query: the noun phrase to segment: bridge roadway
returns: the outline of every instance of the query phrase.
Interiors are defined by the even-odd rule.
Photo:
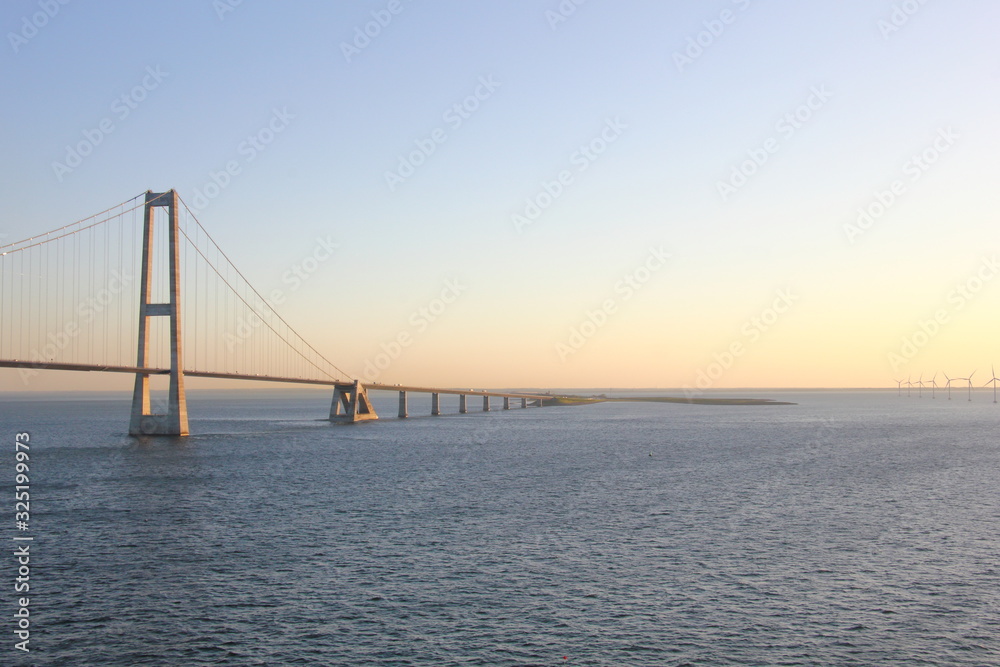
[[[0,360],[0,367],[40,370],[51,370],[97,372],[107,372],[158,375],[169,375],[170,369],[136,367],[132,366],[105,366],[81,364],[49,363],[15,360]],[[543,394],[504,392],[484,390],[437,388],[421,386],[361,382],[365,389],[404,392],[518,398],[537,400],[553,398],[552,394]],[[184,376],[223,379],[228,379],[275,382],[327,386],[344,386],[353,385],[353,381],[323,380],[196,371],[183,371]]]

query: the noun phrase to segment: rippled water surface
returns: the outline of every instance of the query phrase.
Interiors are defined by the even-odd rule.
[[[329,408],[322,394],[190,396],[191,438],[138,441],[126,436],[128,400],[1,399],[0,416],[13,477],[13,434],[26,429],[32,436],[32,652],[27,658],[4,646],[0,663],[49,665],[921,665],[987,665],[1000,663],[1000,409],[984,394],[963,400],[898,398],[894,392],[768,394],[799,405],[758,407],[621,404],[504,411],[338,426],[318,420]],[[377,406],[384,415],[395,413],[394,396],[385,395]],[[12,610],[15,596],[5,586],[4,607]],[[410,414],[430,412],[415,401]]]

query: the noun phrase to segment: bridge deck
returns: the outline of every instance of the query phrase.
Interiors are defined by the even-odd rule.
[[[0,367],[13,368],[91,372],[138,373],[153,375],[169,375],[169,369],[126,366],[103,366],[82,364],[48,363],[14,360],[0,360]],[[443,388],[405,385],[361,382],[367,390],[397,391],[478,396],[542,399],[552,398],[552,395],[490,391],[486,390]],[[196,377],[288,383],[325,386],[354,385],[352,381],[325,380],[222,373],[199,371],[183,371],[186,377]]]

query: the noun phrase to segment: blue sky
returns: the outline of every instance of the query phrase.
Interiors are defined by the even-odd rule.
[[[359,375],[384,343],[413,328],[409,318],[456,278],[468,289],[378,377],[379,381],[506,386],[690,386],[735,342],[746,348],[710,388],[773,386],[881,386],[902,375],[987,365],[998,352],[1000,281],[987,282],[958,312],[948,296],[997,251],[997,156],[1000,152],[1000,56],[994,36],[1000,9],[994,2],[784,1],[645,2],[601,1],[279,3],[190,1],[167,3],[6,2],[0,10],[2,78],[0,231],[11,241],[73,221],[149,189],[176,188],[190,204],[209,189],[198,216],[259,289],[289,287],[281,278],[325,237],[336,239],[338,252],[289,295],[282,314],[339,365]],[[651,248],[663,248],[672,258],[627,299],[615,286],[645,262]],[[922,319],[948,308],[950,322],[912,356],[898,355]],[[852,236],[844,229],[898,180],[902,192],[870,228]],[[511,221],[566,171],[571,179],[536,220],[520,229]],[[746,324],[772,306],[782,289],[795,294],[794,304],[753,341]],[[53,166],[104,122],[113,128],[71,172]],[[428,140],[435,148],[403,182],[390,189],[385,175]],[[724,199],[718,185],[761,150],[768,159]],[[609,298],[615,311],[578,346],[581,324]],[[367,24],[374,37],[345,57],[345,48]],[[478,92],[461,125],[447,111]],[[579,147],[603,140],[605,150],[593,160],[580,158]],[[226,187],[213,192],[213,176],[236,164]],[[906,163],[926,150],[937,157],[925,170]],[[677,55],[700,39],[705,46],[679,67]],[[246,141],[254,135],[270,140],[259,151]],[[800,113],[793,133],[783,118]],[[561,5],[575,11],[554,22]]]

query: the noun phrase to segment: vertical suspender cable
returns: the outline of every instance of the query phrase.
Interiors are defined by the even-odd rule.
[[[31,338],[31,319],[32,315],[31,304],[30,281],[31,263],[31,252],[30,248],[27,252],[28,267],[27,268],[28,275],[24,277],[22,293],[27,292],[26,296],[27,308],[27,318],[25,318],[26,325],[24,328],[24,339],[27,344]],[[24,352],[27,353],[27,357],[31,356],[29,351],[25,348]]]
[[[94,276],[93,259],[95,252],[95,235],[91,229],[87,231],[90,241],[90,246],[88,258],[90,263],[88,267],[89,286],[88,295],[88,299],[91,299],[94,292]],[[93,364],[94,354],[94,324],[93,301],[89,300],[88,309],[89,328],[88,335],[89,339],[88,354],[88,360]]]
[[[4,331],[3,326],[7,319],[4,315],[5,307],[7,303],[5,296],[4,289],[6,285],[5,275],[6,273],[7,261],[3,260],[3,256],[0,254],[0,358],[7,358],[12,356],[5,352],[4,343],[6,342],[9,346],[9,335]]]
[[[122,331],[123,324],[122,320],[123,312],[127,298],[122,284],[121,291],[118,296],[118,320],[116,336],[116,343],[115,347],[118,352],[116,359],[116,364],[122,366],[122,356],[124,345],[124,337]],[[120,274],[123,270],[123,243],[124,221],[124,210],[119,215],[118,221],[119,225],[118,230],[118,256],[116,264],[119,275],[119,283],[121,280]]]
[[[103,340],[101,360],[102,364],[109,364],[107,351],[109,304],[102,305],[103,319],[103,332],[102,336]],[[107,288],[108,283],[107,278],[107,268],[110,264],[109,239],[109,226],[105,223],[104,228],[105,243],[103,271],[105,278],[103,282],[104,286],[101,290],[101,295]],[[101,299],[98,299],[99,304]]]

